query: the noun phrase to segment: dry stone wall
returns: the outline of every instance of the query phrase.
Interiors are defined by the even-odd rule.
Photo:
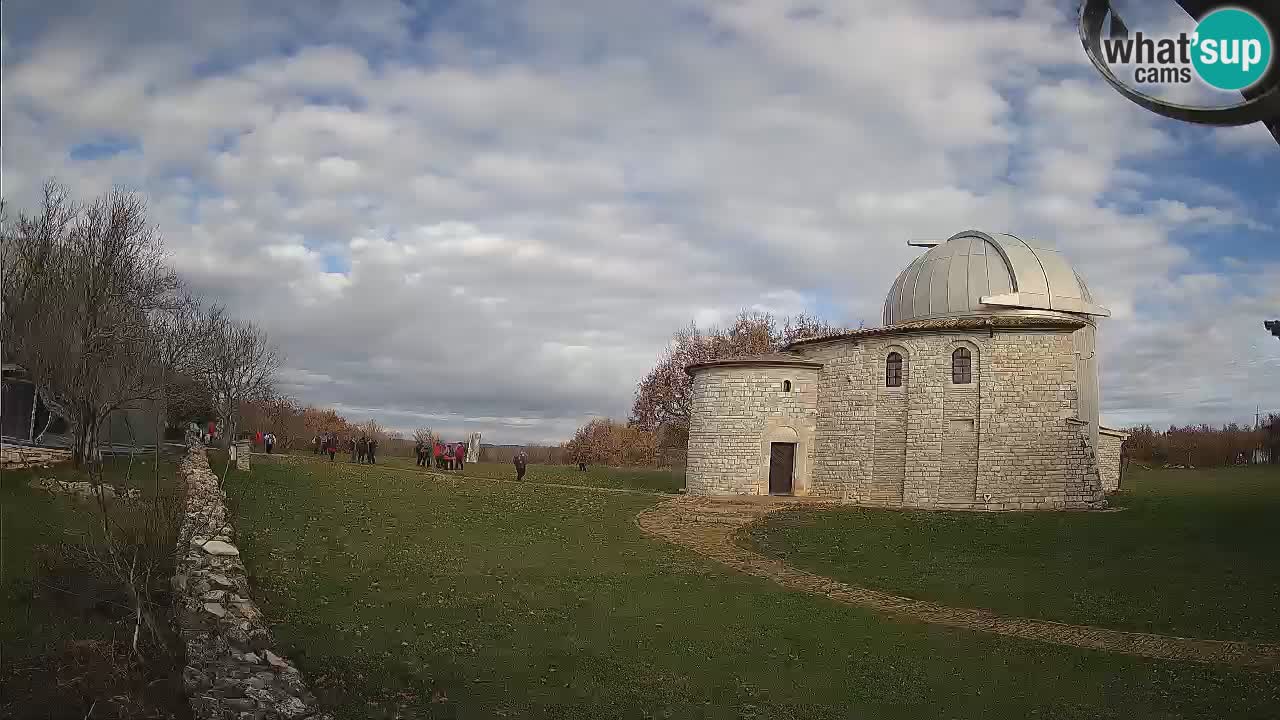
[[[179,469],[186,486],[185,515],[177,549],[178,571],[173,579],[176,625],[186,649],[186,664],[182,678],[196,720],[328,720],[329,716],[319,710],[315,696],[308,691],[298,670],[272,648],[273,642],[262,615],[251,598],[247,574],[234,541],[235,535],[227,514],[225,496],[198,440],[189,439],[189,450]]]

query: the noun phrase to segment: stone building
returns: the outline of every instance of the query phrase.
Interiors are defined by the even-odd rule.
[[[1065,258],[1049,246],[1008,235],[966,230],[941,243],[914,243],[929,248],[898,276],[885,301],[882,327],[795,342],[777,354],[717,360],[688,367],[694,382],[686,480],[690,495],[769,494],[820,496],[871,505],[999,510],[1097,508],[1118,480],[1121,433],[1099,426],[1098,366],[1095,351],[1096,318],[1109,316]]]

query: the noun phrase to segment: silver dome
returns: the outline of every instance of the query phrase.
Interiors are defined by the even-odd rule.
[[[979,231],[964,231],[939,244],[912,243],[931,248],[907,267],[896,279],[885,301],[883,321],[886,326],[924,319],[976,315],[1023,313],[1028,310],[1061,312],[1078,315],[1109,316],[1108,310],[1094,303],[1086,285],[1066,259],[1053,248],[1036,241],[1025,241],[1010,234],[989,234]]]

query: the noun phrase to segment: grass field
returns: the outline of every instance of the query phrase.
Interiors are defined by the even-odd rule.
[[[128,651],[133,625],[122,591],[91,578],[58,547],[74,534],[93,530],[98,522],[93,506],[27,487],[32,479],[50,477],[78,482],[87,478],[66,465],[0,472],[0,718],[83,718],[89,705],[96,699],[101,717],[115,716],[113,712],[137,713],[181,704],[179,676],[177,685],[161,683],[168,669],[163,663],[152,667],[139,667],[129,659]],[[103,475],[107,482],[141,489],[145,493],[174,493],[174,457],[162,457],[158,486],[151,456],[138,456],[130,469],[126,459],[107,459]],[[109,700],[123,694],[128,700]]]
[[[748,534],[759,550],[818,573],[878,589],[949,604],[987,608],[1010,614],[1132,630],[1221,639],[1280,641],[1280,538],[1275,521],[1280,515],[1280,466],[1265,466],[1200,470],[1145,470],[1135,465],[1123,491],[1111,503],[1125,510],[1113,513],[1027,513],[1001,514],[912,512],[860,509],[774,514]]]
[[[448,478],[426,482],[410,473],[364,465],[266,462],[228,479],[242,550],[275,634],[340,718],[401,717],[851,718],[1263,718],[1280,714],[1280,675],[1159,662],[1017,641],[983,634],[894,621],[742,575],[639,533],[633,517],[657,498]],[[432,690],[444,690],[451,702],[428,705]]]
[[[525,481],[532,482],[637,490],[666,493],[674,493],[684,486],[684,478],[681,470],[647,468],[619,468],[600,466],[589,466],[586,471],[580,471],[576,465],[552,465],[532,464],[527,466]],[[501,480],[515,480],[515,469],[510,463],[482,462],[465,464],[462,476],[478,477]],[[413,458],[389,457],[377,459],[379,463],[394,467],[417,469]]]

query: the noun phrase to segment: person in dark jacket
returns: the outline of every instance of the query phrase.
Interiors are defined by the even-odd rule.
[[[362,436],[357,442],[357,463],[364,463],[367,455],[368,447],[368,439],[366,436]]]
[[[526,471],[527,463],[527,453],[522,449],[514,456],[513,461],[517,474],[517,481],[522,481]]]
[[[375,464],[375,453],[378,443],[376,439],[372,438],[368,440],[367,449],[367,460],[368,464]]]

